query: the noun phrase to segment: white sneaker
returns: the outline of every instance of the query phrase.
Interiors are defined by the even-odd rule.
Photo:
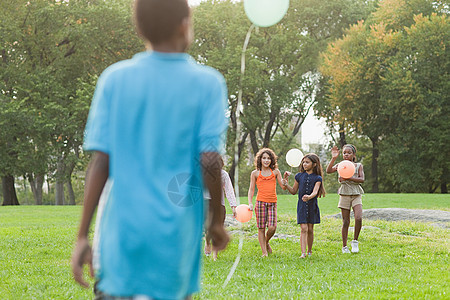
[[[351,243],[352,250],[350,251],[353,253],[358,253],[359,251],[358,242],[357,240],[353,240]]]
[[[342,253],[345,253],[343,254],[347,253],[351,253],[348,247],[346,246],[342,248]]]

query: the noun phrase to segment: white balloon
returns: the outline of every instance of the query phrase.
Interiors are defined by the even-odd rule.
[[[289,6],[289,0],[244,0],[244,9],[247,15],[251,22],[257,26],[262,27],[268,27],[273,25],[277,23],[284,17],[288,10]]]
[[[296,148],[289,150],[286,155],[286,162],[292,167],[297,167],[299,166],[304,155],[303,154],[299,149],[294,149]]]

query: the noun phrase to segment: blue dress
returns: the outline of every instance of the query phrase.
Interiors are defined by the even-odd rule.
[[[316,174],[309,174],[305,172],[296,174],[295,179],[298,183],[299,187],[298,192],[297,219],[297,223],[300,224],[308,223],[312,224],[316,224],[320,223],[320,213],[317,200],[317,196],[310,200],[305,203],[302,199],[303,195],[308,195],[312,193],[316,182],[322,182],[322,177]]]

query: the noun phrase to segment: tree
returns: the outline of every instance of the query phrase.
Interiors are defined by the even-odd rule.
[[[274,147],[273,141],[279,141],[278,154],[282,154],[288,149],[314,102],[317,89],[317,68],[319,51],[325,47],[328,41],[339,37],[345,27],[366,15],[370,4],[366,1],[352,1],[348,0],[326,1],[297,0],[291,2],[287,15],[277,24],[268,28],[259,28],[253,31],[245,55],[245,71],[241,87],[240,80],[241,55],[244,41],[251,24],[245,15],[242,3],[235,3],[231,1],[210,1],[201,3],[194,11],[194,26],[196,30],[196,39],[189,52],[200,62],[213,66],[224,74],[229,90],[229,101],[231,124],[228,136],[228,152],[233,158],[237,124],[236,120],[237,100],[240,88],[242,88],[242,111],[241,120],[243,129],[239,137],[240,150],[248,137],[251,150],[254,155],[262,147]],[[233,177],[234,165],[232,166],[229,174]]]
[[[324,77],[320,96],[322,114],[329,114],[331,123],[347,125],[347,129],[368,137],[372,143],[372,164],[371,169],[373,182],[372,191],[378,192],[378,157],[382,148],[391,160],[384,162],[383,183],[396,191],[404,191],[406,186],[410,187],[406,191],[419,190],[418,181],[423,185],[424,181],[410,179],[399,185],[399,172],[405,172],[408,165],[413,169],[421,165],[418,161],[418,152],[412,151],[414,142],[423,147],[424,143],[417,143],[418,132],[426,133],[430,143],[437,143],[440,147],[445,139],[441,138],[442,133],[448,132],[448,124],[440,113],[433,113],[443,122],[436,122],[432,127],[424,116],[431,113],[426,107],[436,108],[436,102],[443,108],[448,101],[448,67],[440,72],[430,73],[431,68],[425,66],[424,62],[430,61],[430,52],[425,51],[424,45],[430,45],[429,40],[436,40],[431,53],[439,53],[438,58],[428,65],[436,68],[449,63],[445,49],[445,26],[423,30],[414,40],[410,40],[420,18],[414,15],[419,8],[428,14],[435,6],[428,0],[418,1],[382,1],[378,9],[368,20],[352,27],[343,38],[331,44],[323,54],[322,73]],[[444,157],[435,151],[431,154],[438,156],[444,170],[448,166],[440,157]],[[435,177],[441,177],[441,182],[448,182],[440,170]],[[428,172],[423,172],[424,180],[432,182]],[[447,16],[442,15],[443,20],[447,20]],[[432,185],[427,190],[433,191]],[[420,59],[423,54],[423,63]],[[404,156],[398,157],[401,152]]]
[[[389,127],[391,132],[386,136],[383,147],[384,151],[383,158],[386,176],[395,190],[406,192],[435,192],[439,187],[442,193],[446,193],[449,180],[448,171],[450,167],[448,145],[450,141],[450,124],[448,120],[450,101],[450,38],[450,19],[444,15],[439,16],[435,14],[424,16],[420,14],[414,18],[414,24],[405,30],[399,51],[389,68],[384,81],[384,96],[389,102]]]
[[[80,85],[87,83],[94,86],[93,80],[104,68],[112,63],[129,57],[143,47],[134,33],[131,17],[131,7],[126,0],[106,1],[62,1],[38,0],[36,1],[10,1],[2,12],[2,21],[0,29],[3,34],[2,57],[3,68],[0,72],[2,87],[2,100],[8,108],[8,113],[14,117],[11,122],[2,122],[0,130],[8,133],[1,145],[0,151],[9,151],[4,167],[0,166],[0,174],[13,175],[26,175],[29,179],[37,204],[41,204],[42,184],[45,173],[56,180],[56,204],[64,204],[64,183],[68,186],[71,195],[71,174],[78,160],[91,96],[77,94]],[[23,130],[10,130],[24,124]],[[75,203],[72,196],[70,202]]]

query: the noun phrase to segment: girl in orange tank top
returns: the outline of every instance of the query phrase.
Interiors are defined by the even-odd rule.
[[[258,191],[256,198],[255,212],[258,230],[258,238],[261,248],[263,258],[269,254],[273,252],[269,242],[276,230],[277,216],[276,209],[277,205],[276,184],[277,180],[281,188],[285,189],[282,180],[281,172],[277,169],[277,157],[271,149],[267,148],[263,148],[256,154],[255,163],[256,170],[251,173],[250,185],[248,195],[248,203],[251,211],[253,208],[253,198],[256,184]]]

